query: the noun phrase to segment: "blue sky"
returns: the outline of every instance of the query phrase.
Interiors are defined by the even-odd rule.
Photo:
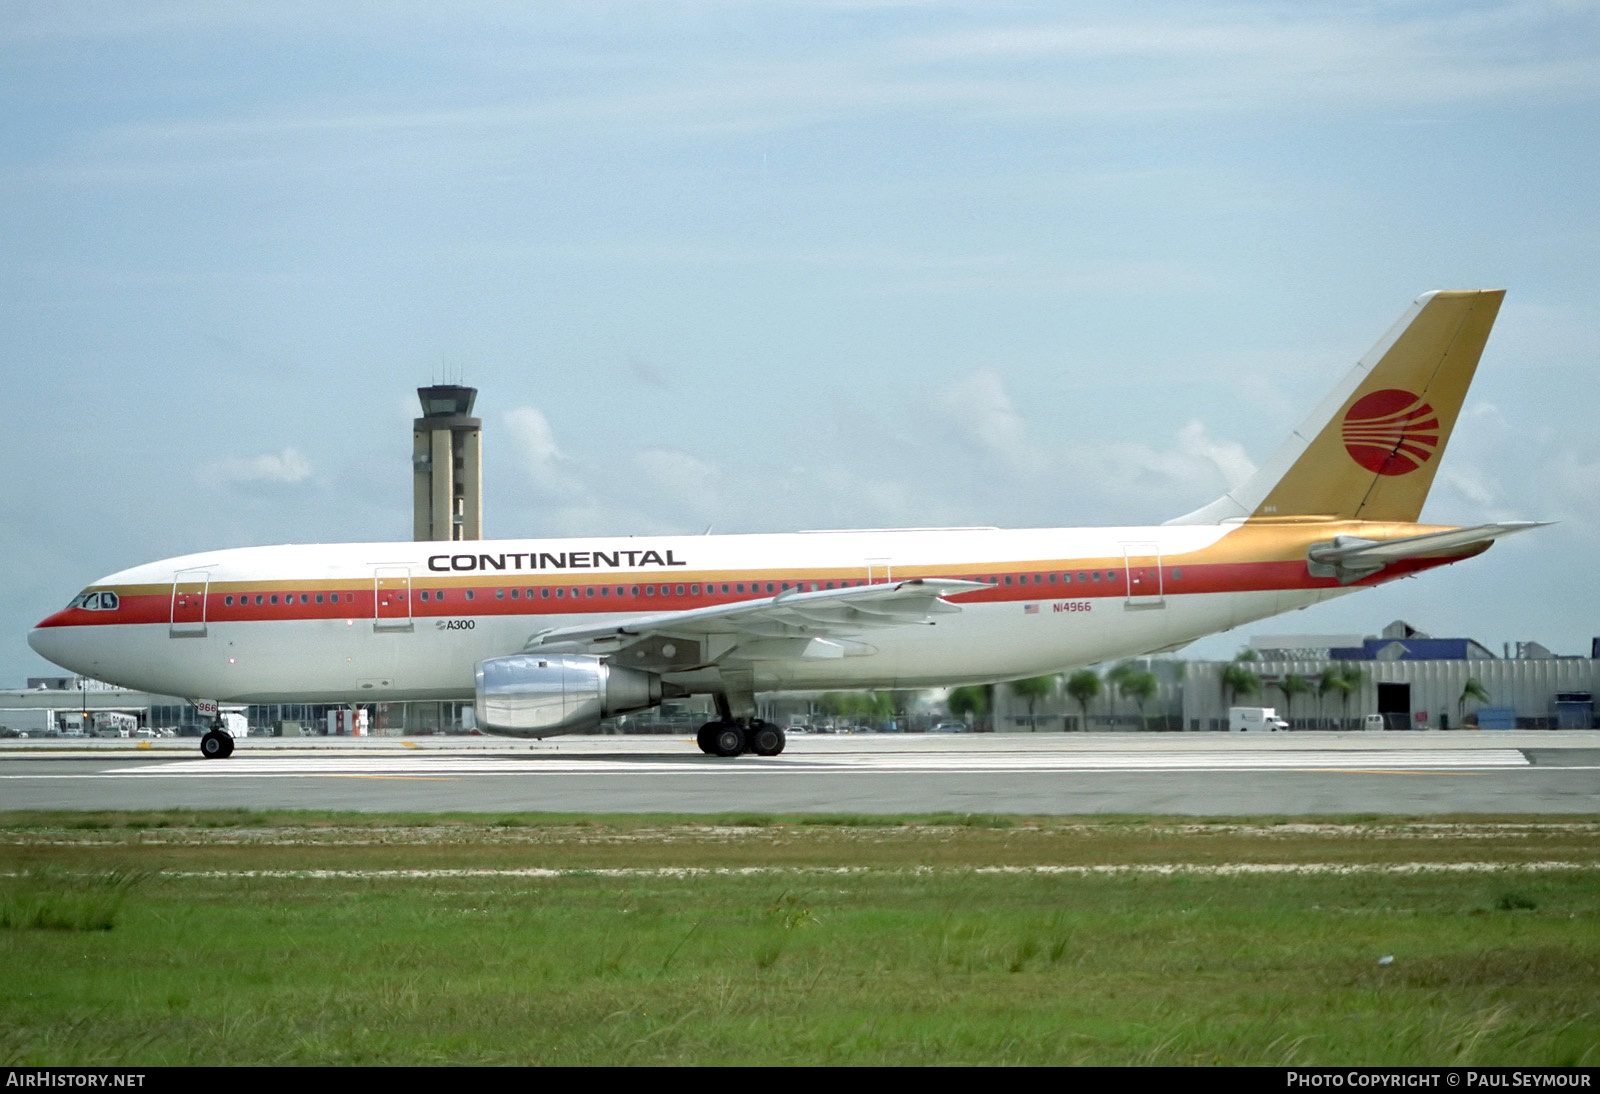
[[[1420,292],[1503,286],[1509,297],[1424,517],[1450,523],[1523,518],[1561,521],[1460,566],[1200,644],[1199,654],[1228,654],[1251,633],[1371,632],[1400,616],[1430,632],[1584,652],[1600,629],[1600,596],[1588,571],[1600,525],[1595,355],[1600,344],[1600,10],[1590,3],[852,4],[17,4],[0,27],[0,363],[9,399],[0,492],[0,685],[52,671],[25,646],[26,628],[104,572],[191,550],[256,543],[408,538],[414,387],[446,377],[481,388],[488,535],[549,535],[966,524],[1033,526],[1157,522],[1205,503],[1263,458]]]

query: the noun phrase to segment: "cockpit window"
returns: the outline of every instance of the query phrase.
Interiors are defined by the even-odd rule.
[[[94,611],[116,610],[120,604],[116,593],[109,591],[93,591],[80,594],[72,600],[68,607]]]

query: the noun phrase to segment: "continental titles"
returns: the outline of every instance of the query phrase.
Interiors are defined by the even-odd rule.
[[[667,567],[687,566],[686,562],[676,559],[672,550],[661,552],[653,550],[624,550],[608,551],[592,550],[588,551],[505,553],[498,554],[476,553],[441,554],[428,556],[428,569],[433,572],[531,571],[581,569]]]

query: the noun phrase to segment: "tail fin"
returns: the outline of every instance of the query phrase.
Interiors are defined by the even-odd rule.
[[[1419,299],[1297,430],[1247,482],[1208,505],[1168,524],[1217,523],[1228,519],[1312,516],[1411,523],[1417,520],[1504,295],[1504,290],[1430,292]]]

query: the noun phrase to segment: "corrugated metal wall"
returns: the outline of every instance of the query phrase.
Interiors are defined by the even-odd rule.
[[[1334,726],[1346,708],[1351,718],[1378,712],[1378,683],[1410,684],[1411,724],[1416,728],[1440,728],[1442,714],[1454,728],[1481,706],[1513,708],[1520,728],[1554,727],[1556,692],[1587,692],[1600,698],[1600,661],[1576,658],[1519,660],[1383,661],[1354,662],[1367,676],[1343,709],[1336,693],[1322,699],[1314,692],[1296,698],[1289,719],[1298,727]],[[1188,662],[1182,705],[1186,729],[1210,729],[1227,718],[1220,678],[1226,662]],[[1315,688],[1328,661],[1265,661],[1246,664],[1265,681],[1296,673],[1309,679]],[[1256,698],[1238,700],[1238,705],[1275,706],[1283,716],[1286,702],[1281,691],[1267,683]],[[1487,704],[1469,700],[1463,706],[1459,701],[1468,677],[1477,679],[1491,698]]]

